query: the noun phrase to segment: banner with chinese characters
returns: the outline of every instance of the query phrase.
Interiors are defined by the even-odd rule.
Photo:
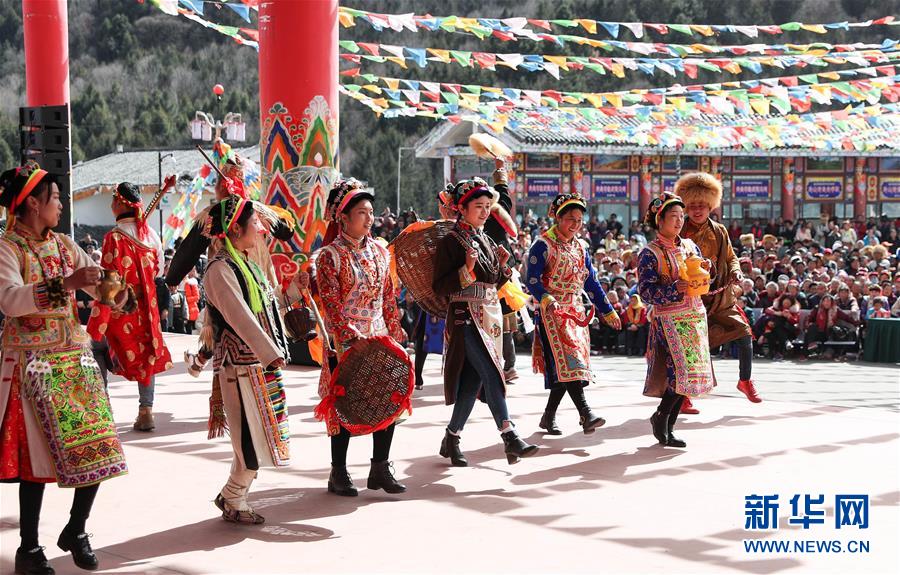
[[[746,200],[769,199],[771,195],[771,180],[767,177],[749,177],[735,176],[733,182],[733,197],[737,200]]]
[[[595,200],[628,200],[628,176],[617,177],[601,176],[593,176],[592,195]]]
[[[805,199],[810,200],[840,200],[843,196],[843,178],[839,176],[831,177],[807,177],[805,183]]]
[[[526,198],[533,199],[543,198],[552,199],[561,192],[561,175],[542,175],[540,176],[526,176]]]
[[[675,183],[678,181],[678,176],[670,175],[662,176],[662,191],[674,192]]]
[[[882,201],[900,201],[900,177],[881,177],[880,188],[880,196]]]

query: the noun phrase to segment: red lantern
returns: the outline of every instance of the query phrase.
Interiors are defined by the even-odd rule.
[[[216,84],[213,88],[213,92],[217,97],[221,97],[223,95],[224,91],[224,87],[220,84]]]

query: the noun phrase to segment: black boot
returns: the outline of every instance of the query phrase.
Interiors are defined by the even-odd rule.
[[[555,416],[559,405],[566,392],[565,386],[559,383],[556,387],[551,388],[545,410],[539,423],[540,428],[546,430],[548,435],[561,435],[562,433],[557,424]]]
[[[96,570],[99,565],[98,559],[92,550],[89,540],[89,535],[85,533],[78,534],[74,534],[65,528],[60,535],[57,544],[61,550],[71,552],[75,564],[80,568],[86,570]]]
[[[663,396],[659,405],[655,413],[651,416],[650,420],[654,437],[656,438],[661,445],[666,445],[668,440],[668,419],[674,405],[677,401],[679,396],[668,391]]]
[[[51,566],[44,553],[42,547],[37,547],[29,551],[21,548],[16,550],[14,569],[15,574],[28,575],[54,575],[55,571]]]
[[[467,460],[459,447],[460,437],[453,434],[447,429],[439,451],[440,455],[445,458],[450,458],[452,466],[465,467],[468,465]]]
[[[392,464],[388,461],[382,461],[378,462],[371,460],[370,472],[367,483],[368,489],[375,490],[382,489],[391,494],[402,493],[406,491],[407,487],[397,481],[392,472]]]
[[[511,430],[501,434],[504,443],[506,456],[509,464],[514,464],[518,462],[520,458],[528,457],[535,454],[539,448],[535,445],[528,444],[520,438],[515,430]]]
[[[358,492],[347,470],[346,466],[333,466],[328,482],[328,491],[340,496],[353,497],[357,496]]]
[[[666,446],[682,448],[686,447],[686,442],[680,439],[676,438],[673,434],[674,425],[680,412],[681,406],[684,400],[685,396],[679,395],[677,400],[671,409],[667,421],[667,433]]]
[[[546,430],[548,435],[556,435],[554,436],[562,435],[562,432],[558,426],[555,418],[556,410],[550,410],[549,408],[545,410],[539,423],[539,428]]]
[[[579,414],[579,424],[582,426],[584,434],[592,434],[598,428],[602,426],[606,423],[605,419],[596,415],[591,409],[587,402],[584,392],[584,387],[580,381],[568,382],[566,386],[567,390],[575,405]]]

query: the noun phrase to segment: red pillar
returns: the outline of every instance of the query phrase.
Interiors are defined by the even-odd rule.
[[[782,186],[781,197],[781,208],[783,220],[796,222],[795,217],[795,203],[794,199],[795,191],[795,173],[794,158],[786,157],[783,160]]]
[[[855,158],[854,171],[854,218],[859,216],[866,217],[867,195],[867,179],[865,169],[866,159],[862,157]]]
[[[68,112],[67,123],[71,125],[70,112],[68,33],[66,0],[22,0],[22,5],[26,74],[26,101],[28,107],[55,106],[67,106]],[[71,153],[69,152],[65,170],[47,165],[43,166],[54,174],[59,183],[63,211],[56,232],[73,235],[73,207],[71,193]],[[71,151],[71,130],[68,134],[67,148]]]
[[[642,220],[649,204],[652,200],[652,175],[651,171],[652,159],[646,156],[641,158],[641,176],[639,184],[639,211],[640,219]]]
[[[272,249],[277,271],[281,275],[293,273],[321,243],[325,228],[325,203],[327,195],[338,175],[338,0],[261,0],[259,4],[259,55],[261,130],[260,142],[263,196],[266,203],[283,206],[298,217],[297,233],[291,242],[276,242]],[[359,179],[365,179],[365,174],[358,174]]]
[[[718,156],[711,158],[710,169],[710,173],[714,176],[721,182],[722,182],[723,175],[720,170],[722,158]],[[720,201],[720,206],[711,211],[716,215],[717,221],[722,222],[723,220],[722,213],[723,215],[723,208]]]
[[[66,0],[22,0],[22,6],[26,69],[26,85],[27,103],[29,107],[41,106],[64,105],[69,103],[69,66],[67,16]]]

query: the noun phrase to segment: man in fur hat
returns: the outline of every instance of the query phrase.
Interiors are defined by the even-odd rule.
[[[715,265],[716,274],[708,295],[703,297],[708,317],[710,349],[736,340],[739,348],[740,378],[737,388],[753,403],[761,402],[751,378],[752,354],[752,339],[750,326],[746,316],[736,303],[736,299],[742,292],[739,284],[743,278],[738,259],[734,254],[726,227],[710,218],[709,213],[720,205],[723,187],[716,177],[708,173],[698,172],[683,176],[675,183],[675,194],[682,198],[687,208],[688,219],[682,231],[682,237],[693,240],[699,247],[704,257],[709,258]],[[681,411],[689,413],[685,408],[693,410],[686,400]]]

